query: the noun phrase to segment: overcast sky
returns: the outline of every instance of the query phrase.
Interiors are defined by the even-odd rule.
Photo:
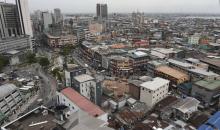
[[[96,9],[96,3],[106,3],[108,4],[109,12],[131,12],[135,10],[138,10],[144,12],[164,12],[173,13],[177,12],[178,13],[182,12],[193,13],[220,13],[220,6],[219,2],[220,0],[29,0],[30,8],[31,11],[39,9],[44,10],[51,10],[54,8],[59,8],[65,13],[95,13]],[[10,1],[12,0],[7,0]]]

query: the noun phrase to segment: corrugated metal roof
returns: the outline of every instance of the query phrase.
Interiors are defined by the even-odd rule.
[[[86,98],[82,96],[77,92],[71,88],[68,88],[64,89],[60,92],[64,95],[69,99],[81,109],[86,112],[90,115],[95,116],[99,116],[104,114],[105,112],[103,111],[97,106],[90,101],[86,99]]]
[[[0,99],[6,97],[7,96],[17,89],[17,87],[13,84],[3,84],[5,85],[1,85],[0,88],[0,93],[1,91],[0,95]]]
[[[199,127],[198,130],[214,130],[211,126],[205,125],[203,125]]]
[[[220,129],[220,111],[216,113],[207,121],[207,123],[212,125],[216,127],[218,129]]]

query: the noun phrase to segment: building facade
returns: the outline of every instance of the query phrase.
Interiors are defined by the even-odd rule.
[[[215,106],[219,104],[220,90],[220,80],[216,79],[218,80],[201,80],[194,83],[192,89],[192,93],[191,91],[192,96],[199,100],[204,107]]]
[[[54,11],[54,13],[55,23],[59,23],[62,22],[62,17],[61,10],[59,8],[55,8]]]
[[[0,43],[0,53],[5,53],[9,51],[16,50],[26,50],[30,49],[30,47],[31,45],[29,36],[22,36],[24,37],[11,38],[4,40],[3,39]]]
[[[107,4],[97,4],[96,9],[96,13],[97,17],[102,19],[105,18],[105,19],[108,18],[108,9]]]
[[[42,15],[43,21],[43,25],[45,26],[43,26],[45,31],[48,30],[49,30],[50,25],[53,23],[52,14],[48,12],[43,12]]]
[[[32,25],[31,21],[29,7],[28,0],[16,0],[16,2],[19,14],[20,21],[22,32],[22,34],[27,35],[29,35],[32,39],[33,35]]]
[[[119,77],[130,77],[128,76],[133,75],[133,67],[132,60],[129,58],[121,56],[113,56],[112,58],[111,56],[110,65],[110,71],[111,75],[113,75]]]
[[[85,74],[83,74],[81,75],[75,76],[73,80],[74,86],[73,88],[77,91],[82,95],[94,103],[98,105],[102,104],[101,103],[101,98],[102,92],[101,85],[100,83],[96,83],[95,79],[89,75]]]
[[[0,29],[0,39],[2,39],[10,37],[14,37],[18,35],[21,35],[22,33],[21,27],[20,25],[19,16],[16,5],[14,4],[12,4],[0,2],[0,26],[1,24]]]
[[[169,89],[169,85],[170,81],[168,81],[168,80],[157,77],[158,78],[154,78],[152,81],[148,81],[141,84],[140,99],[141,102],[145,102],[147,106],[152,107],[157,103],[166,97],[168,93]]]
[[[74,77],[79,75],[86,74],[86,69],[82,67],[77,66],[71,67],[69,65],[65,71],[65,83],[67,87],[74,87],[74,82],[73,84]]]

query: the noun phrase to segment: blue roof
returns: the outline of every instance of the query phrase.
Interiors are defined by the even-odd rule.
[[[197,129],[200,130],[215,130],[210,126],[206,125],[202,125]]]
[[[207,121],[207,123],[212,125],[219,129],[220,129],[220,111],[216,113]]]

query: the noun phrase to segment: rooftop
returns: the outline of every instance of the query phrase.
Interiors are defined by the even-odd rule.
[[[205,63],[214,65],[218,67],[220,67],[220,59],[214,58],[204,58],[206,59],[201,59],[199,60]]]
[[[213,130],[220,129],[220,111],[216,112],[213,116],[211,116],[207,122],[199,127],[198,130]]]
[[[156,70],[166,74],[170,76],[174,77],[178,79],[187,78],[188,80],[189,76],[188,75],[182,72],[167,66],[161,66],[156,69]]]
[[[140,51],[137,51],[129,53],[129,56],[133,58],[139,58],[148,56],[148,54],[144,52]]]
[[[220,89],[220,80],[201,80],[194,83],[194,84],[201,87],[205,88],[209,90],[213,90]]]
[[[196,106],[198,106],[200,102],[196,99],[191,97],[186,97],[188,98],[183,99],[174,105],[173,108],[175,108],[184,113],[188,112],[190,109],[189,108]]]
[[[95,79],[91,76],[86,74],[81,74],[83,75],[75,76],[74,79],[81,83],[92,80],[93,80]]]
[[[60,127],[57,128],[57,126],[56,122],[53,120],[55,120],[55,116],[53,112],[50,111],[43,107],[39,107],[33,110],[21,117],[5,126],[3,127],[7,130],[16,130],[20,129],[25,130],[38,130],[43,129],[48,130],[56,128],[58,129],[56,130],[65,130]]]
[[[81,109],[86,112],[95,117],[105,114],[103,113],[106,113],[97,106],[90,101],[86,99],[86,98],[82,96],[77,92],[71,88],[67,88],[65,89],[64,89],[60,92],[64,95],[74,103]]]
[[[211,76],[218,77],[219,75],[211,71],[203,70],[205,69],[196,68],[194,69],[189,69],[189,71],[195,73],[205,76]]]
[[[141,87],[148,88],[146,89],[154,91],[162,87],[167,84],[169,84],[170,81],[162,78],[156,77],[158,78],[154,78],[152,81],[148,81],[141,84]]]
[[[192,68],[193,66],[193,65],[185,62],[177,61],[179,60],[169,59],[168,62],[176,65],[181,66],[185,68]]]
[[[3,97],[7,96],[17,89],[17,87],[13,84],[3,84],[5,85],[1,85],[0,88],[0,93],[1,91],[0,95],[0,99],[5,98]]]

